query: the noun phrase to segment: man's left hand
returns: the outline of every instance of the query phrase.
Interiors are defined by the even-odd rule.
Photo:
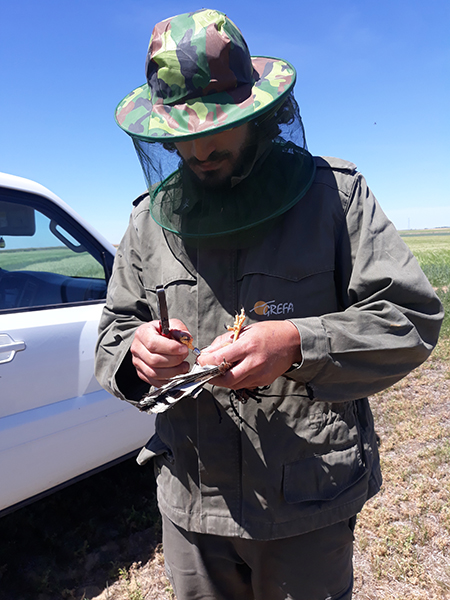
[[[207,348],[203,350],[197,361],[201,365],[220,365],[224,360],[233,365],[232,369],[223,375],[214,379],[210,383],[219,386],[234,389],[262,387],[270,384],[289,369],[293,363],[301,362],[300,336],[297,329],[291,321],[275,321],[271,320],[252,324],[242,329],[238,338],[235,342],[231,343],[233,334],[225,334],[219,337]]]

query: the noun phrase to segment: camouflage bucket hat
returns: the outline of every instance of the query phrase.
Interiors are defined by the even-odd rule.
[[[217,11],[204,9],[196,12],[179,15],[163,21],[155,26],[150,42],[146,63],[147,83],[134,90],[119,103],[115,114],[118,125],[134,139],[149,142],[186,140],[238,126],[262,114],[284,99],[292,89],[296,78],[295,68],[284,60],[265,57],[251,57],[246,43],[240,31],[226,15]]]

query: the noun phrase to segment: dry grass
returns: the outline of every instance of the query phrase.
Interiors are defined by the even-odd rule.
[[[448,363],[437,359],[432,359],[390,389],[378,395],[371,401],[377,429],[381,439],[380,453],[384,480],[382,492],[368,503],[359,517],[356,532],[355,557],[355,600],[442,600],[450,598],[450,475],[448,467],[450,460],[450,384]]]
[[[107,586],[105,590],[99,595],[95,596],[90,600],[175,600],[174,593],[165,575],[164,560],[161,544],[156,549],[152,558],[146,564],[138,563],[134,563],[127,569],[121,569],[119,573],[119,579],[110,586]]]

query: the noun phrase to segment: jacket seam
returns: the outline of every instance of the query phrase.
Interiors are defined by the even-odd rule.
[[[249,271],[242,274],[236,281],[242,281],[246,277],[254,275],[259,275],[276,278],[296,283],[308,278],[312,277],[316,275],[332,272],[335,270],[334,265],[330,265],[323,269],[319,270],[312,271],[300,277],[296,278],[286,276],[278,274],[272,272],[258,271]]]

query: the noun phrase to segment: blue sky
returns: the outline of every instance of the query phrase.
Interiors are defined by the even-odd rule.
[[[339,157],[355,162],[387,214],[399,229],[450,226],[450,196],[448,178],[450,171],[450,3],[446,0],[323,0],[319,2],[248,0],[220,0],[205,6],[225,11],[243,32],[252,54],[283,57],[297,68],[296,94],[305,126],[308,147],[313,154]],[[1,111],[0,148],[0,171],[33,179],[53,190],[113,243],[119,242],[127,225],[132,200],[146,188],[130,138],[114,124],[115,105],[130,91],[145,81],[144,66],[148,42],[155,23],[169,16],[205,7],[192,1],[107,0],[6,0],[2,7],[2,34],[0,38]]]

